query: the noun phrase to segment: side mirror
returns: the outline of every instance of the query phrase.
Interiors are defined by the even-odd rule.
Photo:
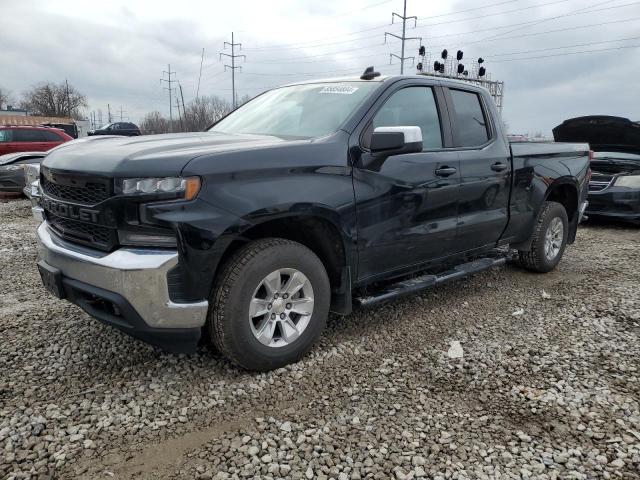
[[[364,168],[377,170],[388,157],[395,155],[421,152],[423,148],[421,128],[417,126],[388,126],[384,127],[376,127],[372,135],[370,145],[371,154],[367,158],[363,158],[362,166]]]

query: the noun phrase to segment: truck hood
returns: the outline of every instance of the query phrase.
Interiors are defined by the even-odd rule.
[[[110,136],[93,136],[66,143],[50,151],[42,165],[53,170],[78,172],[113,177],[142,176],[177,176],[189,161],[200,156],[239,150],[247,150],[269,146],[286,141],[277,137],[258,135],[233,135],[214,132],[195,132],[189,133],[154,135],[132,137]]]

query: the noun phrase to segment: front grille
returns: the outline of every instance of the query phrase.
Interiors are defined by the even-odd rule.
[[[591,179],[589,183],[589,192],[595,192],[603,190],[609,187],[614,179],[613,175],[598,173],[593,173]]]
[[[51,180],[43,175],[41,187],[44,193],[54,198],[71,202],[92,205],[99,203],[107,199],[111,196],[111,191],[110,186],[107,181],[101,180],[80,180],[75,181],[67,177],[63,183]],[[74,186],[72,182],[78,183]]]
[[[109,251],[113,249],[116,245],[116,230],[102,226],[90,224],[58,216],[46,211],[45,216],[53,231],[63,238],[72,242],[82,244],[102,250]]]

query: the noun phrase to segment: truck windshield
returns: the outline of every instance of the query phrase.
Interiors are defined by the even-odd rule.
[[[278,88],[265,93],[244,105],[213,126],[209,131],[222,133],[271,135],[280,137],[309,138],[321,137],[337,131],[341,125],[370,92],[380,84],[376,82],[354,82],[321,83],[300,85]]]

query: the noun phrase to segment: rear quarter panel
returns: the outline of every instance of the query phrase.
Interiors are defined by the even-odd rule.
[[[589,166],[589,144],[565,143],[546,143],[525,142],[511,144],[513,168],[512,186],[510,206],[510,219],[502,241],[515,244],[527,241],[531,237],[536,220],[543,203],[547,198],[552,189],[563,184],[568,184],[576,188],[578,195],[578,205],[586,198],[587,178]]]

